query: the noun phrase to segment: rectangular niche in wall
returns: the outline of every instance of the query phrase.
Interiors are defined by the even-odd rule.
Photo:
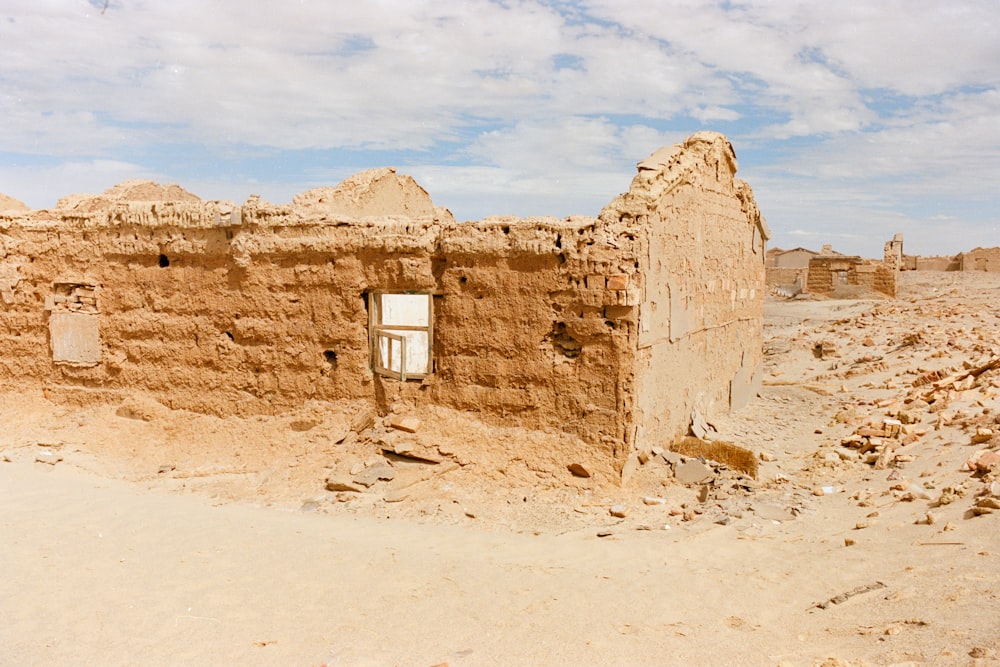
[[[97,286],[83,283],[55,283],[52,297],[49,322],[51,350],[54,362],[75,365],[90,366],[99,364],[101,360],[101,343],[99,331],[99,313],[97,305]]]
[[[427,293],[394,293],[372,292],[369,297],[371,359],[373,371],[381,375],[402,380],[423,378],[432,372],[433,304],[432,295]]]

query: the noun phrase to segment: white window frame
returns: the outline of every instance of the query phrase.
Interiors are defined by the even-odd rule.
[[[416,291],[372,291],[368,293],[370,359],[372,371],[378,375],[404,381],[412,379],[422,379],[432,374],[434,365],[433,354],[433,296],[432,292]],[[384,296],[413,295],[425,296],[427,302],[426,325],[383,323]],[[425,333],[427,342],[426,357],[428,361],[423,371],[408,370],[408,360],[421,355],[412,349],[413,333]],[[398,346],[399,350],[398,366],[397,366],[393,349]]]

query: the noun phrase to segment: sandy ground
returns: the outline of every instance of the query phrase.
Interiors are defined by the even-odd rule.
[[[52,404],[41,394],[0,395],[0,664],[525,665],[777,665],[1000,664],[1000,510],[1000,475],[987,455],[997,448],[1000,371],[988,363],[1000,353],[1000,279],[988,275],[907,273],[899,300],[769,300],[766,306],[766,379],[760,398],[741,413],[714,422],[719,437],[752,450],[763,460],[756,480],[708,461],[713,477],[705,484],[681,485],[665,457],[654,456],[623,489],[604,476],[572,478],[559,460],[540,465],[517,455],[519,443],[565,452],[558,436],[482,427],[448,411],[428,413],[420,430],[438,446],[419,450],[436,464],[379,454],[393,433],[380,421],[358,430],[356,406],[312,406],[284,418],[220,419],[172,411],[139,397],[125,405],[83,408]],[[327,491],[325,480],[346,481],[387,464],[394,478],[352,491]],[[615,504],[625,505],[624,519],[609,515]]]

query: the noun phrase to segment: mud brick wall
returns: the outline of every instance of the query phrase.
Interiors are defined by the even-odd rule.
[[[807,285],[808,268],[802,268],[800,269],[794,268],[767,267],[766,270],[766,276],[765,281],[767,286],[792,285],[798,283],[803,287]]]
[[[241,205],[202,200],[178,187],[139,181],[120,184],[100,195],[65,197],[53,211],[12,211],[0,215],[0,384],[6,388],[45,389],[50,395],[79,402],[117,401],[134,391],[148,392],[168,406],[225,416],[283,412],[309,401],[366,400],[385,414],[400,400],[412,407],[443,405],[475,413],[485,421],[572,433],[595,445],[589,460],[618,467],[639,447],[662,446],[686,431],[693,408],[708,417],[741,405],[754,393],[760,367],[766,228],[747,185],[734,177],[737,161],[724,136],[700,132],[681,145],[663,149],[641,163],[630,192],[610,203],[597,218],[493,218],[459,224],[413,181],[389,168],[360,173],[335,188],[321,188],[297,195],[291,204],[277,206],[252,197]],[[369,326],[370,294],[408,291],[428,294],[433,303],[432,372],[416,381],[402,381],[373,372]]]
[[[977,271],[1000,272],[1000,247],[995,247],[991,248],[976,248],[960,255],[961,270],[966,271]]]
[[[660,152],[643,162],[629,192],[611,203],[602,213],[602,220],[634,220],[643,232],[644,250],[639,259],[639,271],[644,277],[640,307],[633,424],[636,448],[669,444],[675,436],[686,432],[694,408],[708,418],[742,406],[756,392],[762,361],[762,317],[765,271],[765,243],[769,232],[745,183],[735,178],[736,162],[731,145],[721,136],[701,132],[684,143],[684,151]]]
[[[807,279],[806,292],[816,294],[833,294],[840,288],[856,288],[860,290],[877,291],[893,297],[897,296],[897,283],[898,269],[880,262],[874,262],[855,256],[822,256],[810,260]]]
[[[240,211],[240,225],[218,224],[211,206],[187,205],[183,228],[171,214],[119,216],[112,220],[95,213],[77,221],[53,217],[4,230],[6,303],[0,315],[5,333],[2,382],[9,386],[42,384],[49,390],[83,402],[97,397],[117,401],[133,388],[150,393],[169,406],[222,415],[279,412],[309,400],[368,399],[385,409],[393,396],[477,412],[487,420],[573,432],[605,445],[609,457],[619,450],[626,430],[619,408],[635,341],[635,329],[622,287],[625,269],[633,271],[635,262],[620,246],[593,249],[596,220],[506,219],[460,225],[433,220],[303,221],[288,207],[250,204]],[[367,293],[373,290],[419,290],[434,293],[434,377],[426,383],[400,383],[375,376],[370,372]],[[50,348],[52,304],[57,286],[73,284],[93,289],[101,352],[96,362],[55,363]]]

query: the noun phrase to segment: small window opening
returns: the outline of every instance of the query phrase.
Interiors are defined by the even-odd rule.
[[[170,266],[170,261],[168,257],[164,254],[159,254],[158,264],[160,268],[165,268]]]
[[[323,357],[328,364],[335,367],[337,362],[337,355],[335,351],[331,350],[325,350],[323,353]]]
[[[430,293],[398,293],[374,292],[369,295],[369,335],[372,370],[377,374],[402,380],[423,378],[432,372],[433,299]]]

